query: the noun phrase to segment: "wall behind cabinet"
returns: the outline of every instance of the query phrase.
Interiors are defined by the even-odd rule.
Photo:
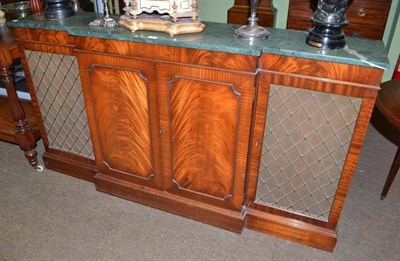
[[[392,76],[399,55],[400,47],[400,20],[399,16],[400,8],[400,0],[392,0],[392,4],[383,38],[387,50],[390,63],[390,69],[385,71],[382,82],[390,80]],[[199,0],[200,18],[205,21],[220,22],[227,22],[227,10],[233,6],[234,0]],[[273,6],[277,9],[277,13],[275,17],[274,26],[276,28],[280,28],[285,29],[287,19],[289,3],[290,0],[273,0]]]

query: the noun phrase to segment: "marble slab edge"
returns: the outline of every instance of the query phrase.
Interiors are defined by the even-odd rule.
[[[61,31],[65,31],[72,36],[82,36],[138,42],[207,50],[224,52],[254,56],[260,57],[262,53],[276,54],[280,55],[356,65],[382,69],[389,69],[389,64],[385,47],[382,41],[372,40],[354,37],[348,37],[345,48],[337,50],[324,50],[309,46],[305,42],[306,32],[271,28],[266,28],[270,31],[270,36],[267,40],[250,42],[246,40],[237,39],[233,33],[240,25],[209,22],[205,22],[206,25],[204,31],[200,33],[171,36],[165,33],[160,32],[142,31],[131,32],[121,27],[112,28],[96,27],[90,27],[88,24],[99,16],[94,13],[78,13],[77,15],[63,20],[47,20],[43,14],[33,15],[27,17],[19,20],[13,20],[8,22],[8,27],[20,27]]]

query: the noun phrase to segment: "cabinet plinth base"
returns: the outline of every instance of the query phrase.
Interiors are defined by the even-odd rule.
[[[48,169],[59,172],[74,177],[91,182],[94,182],[93,177],[97,172],[97,168],[93,165],[88,164],[75,160],[64,157],[47,152],[43,153],[43,160],[46,167]]]
[[[148,206],[163,210],[172,213],[221,228],[237,233],[241,233],[244,227],[244,217],[238,212],[217,207],[212,206],[180,197],[169,193],[146,187],[136,185],[132,183],[111,177],[102,173],[98,173],[94,176],[94,180],[97,190],[103,192],[126,199]]]
[[[305,245],[323,250],[332,252],[337,242],[337,236],[336,231],[324,228],[303,222],[279,216],[249,208],[246,214],[246,218],[245,227],[260,232]]]

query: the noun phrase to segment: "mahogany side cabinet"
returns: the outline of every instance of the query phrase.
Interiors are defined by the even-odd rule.
[[[206,23],[206,30],[199,34],[175,36],[152,32],[129,32],[122,28],[91,29],[87,24],[95,16],[91,14],[81,14],[61,22],[41,20],[34,17],[11,23],[24,67],[40,132],[45,145],[44,161],[47,168],[93,182],[97,190],[239,233],[244,227],[332,252],[337,240],[336,229],[367,128],[384,69],[389,67],[382,42],[353,38],[348,39],[348,48],[355,48],[362,56],[353,56],[344,50],[338,50],[326,55],[318,49],[304,45],[305,33],[272,29],[270,38],[259,46],[236,40],[233,35],[235,25],[212,23]]]

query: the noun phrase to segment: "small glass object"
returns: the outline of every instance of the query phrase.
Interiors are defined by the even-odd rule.
[[[109,0],[103,0],[105,15],[104,17],[96,19],[88,24],[91,26],[100,27],[98,26],[107,27],[114,27],[118,26],[118,23],[112,18],[111,17],[109,13],[109,9],[108,6]]]
[[[259,2],[259,0],[251,0],[251,15],[248,19],[249,22],[248,25],[243,26],[238,29],[234,32],[236,36],[236,37],[241,38],[252,40],[257,40],[255,39],[262,40],[267,39],[269,36],[269,32],[264,28],[258,25],[257,22],[259,20],[256,16]]]

